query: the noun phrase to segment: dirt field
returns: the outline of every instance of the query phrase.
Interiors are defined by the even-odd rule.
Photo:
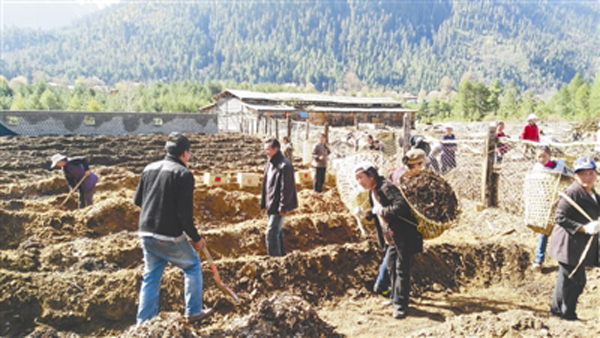
[[[521,224],[520,218],[506,213],[500,208],[476,212],[475,202],[461,200],[463,211],[459,225],[435,239],[426,242],[424,252],[415,257],[409,317],[402,320],[392,320],[392,308],[380,305],[385,298],[371,292],[383,252],[376,244],[371,226],[369,238],[362,238],[354,219],[344,206],[334,186],[328,183],[323,194],[314,193],[309,186],[299,187],[300,209],[285,220],[286,257],[267,257],[264,242],[267,218],[259,209],[260,190],[256,188],[241,189],[234,183],[209,188],[201,183],[207,169],[217,173],[262,172],[266,159],[259,139],[236,135],[191,135],[193,156],[190,167],[196,176],[195,220],[199,230],[205,237],[224,281],[243,299],[237,306],[215,287],[209,267],[204,262],[205,304],[216,309],[218,313],[203,324],[189,325],[183,321],[183,276],[177,268],[167,268],[162,282],[160,316],[136,329],[134,324],[143,265],[142,254],[136,234],[139,209],[133,205],[132,199],[139,175],[146,164],[164,157],[165,136],[144,135],[116,137],[69,136],[51,137],[0,137],[0,222],[3,232],[0,238],[0,337],[61,337],[94,336],[153,337],[163,336],[266,337],[591,337],[600,336],[599,270],[589,270],[586,288],[579,301],[578,311],[581,321],[570,322],[548,317],[549,304],[556,277],[556,263],[549,258],[542,272],[533,271],[530,266],[537,236]],[[64,212],[56,207],[67,197],[68,189],[60,171],[47,171],[54,152],[88,156],[94,172],[100,176],[93,206],[78,211],[73,198]]]

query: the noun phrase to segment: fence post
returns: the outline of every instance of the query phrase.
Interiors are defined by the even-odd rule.
[[[309,139],[309,130],[310,132],[309,120],[306,120],[305,139],[307,142]]]
[[[355,113],[353,114],[354,120],[354,125],[357,131],[359,130],[358,115],[359,114]],[[355,138],[355,151],[358,151],[359,147],[359,139],[358,134]]]
[[[256,117],[256,125],[255,134],[258,134],[259,130],[260,122],[260,115],[257,114]]]
[[[403,155],[407,153],[408,150],[410,150],[410,142],[411,132],[412,118],[411,120],[412,115],[409,113],[404,113],[403,120]]]
[[[265,116],[264,123],[264,135],[267,136],[269,135],[269,131],[268,131],[270,119],[269,117]]]
[[[477,206],[478,210],[482,210],[488,207],[495,206],[497,201],[497,185],[495,181],[498,176],[493,174],[494,158],[494,151],[496,146],[495,127],[494,125],[489,125],[488,134],[484,146],[482,173],[481,203]]]
[[[292,137],[291,134],[292,126],[291,119],[291,115],[289,112],[287,115],[287,136],[291,141]]]

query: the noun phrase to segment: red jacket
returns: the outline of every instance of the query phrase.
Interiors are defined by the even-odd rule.
[[[523,140],[529,140],[535,142],[539,142],[540,140],[539,133],[537,125],[533,124],[527,124],[524,128],[520,138]]]

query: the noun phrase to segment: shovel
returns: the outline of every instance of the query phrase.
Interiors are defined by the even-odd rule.
[[[592,243],[595,236],[591,235],[584,250],[581,255],[578,264],[568,277],[570,279],[578,270],[584,261],[590,248]],[[567,195],[563,193],[560,193],[560,196],[564,198],[572,206],[584,216],[591,222],[595,221],[578,205],[578,204]]]
[[[91,173],[87,172],[86,172],[79,182],[76,185],[69,193],[65,199],[59,206],[58,208],[62,210],[65,210],[65,205],[72,195],[74,191],[76,191],[79,187],[85,180],[89,175]]]
[[[236,302],[236,303],[240,303],[240,299],[228,286],[224,284],[220,277],[215,264],[210,253],[205,245],[203,248],[203,252],[207,259],[209,263],[210,268],[213,274],[213,278],[217,285],[221,290],[225,294],[232,297]]]

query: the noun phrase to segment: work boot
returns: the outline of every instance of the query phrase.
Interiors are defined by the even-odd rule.
[[[186,318],[188,323],[192,323],[199,322],[207,318],[212,315],[214,311],[212,308],[207,308],[209,309],[204,309],[202,313],[199,315],[188,317]]]
[[[406,316],[406,311],[398,310],[394,309],[393,314],[394,319],[404,319]]]

